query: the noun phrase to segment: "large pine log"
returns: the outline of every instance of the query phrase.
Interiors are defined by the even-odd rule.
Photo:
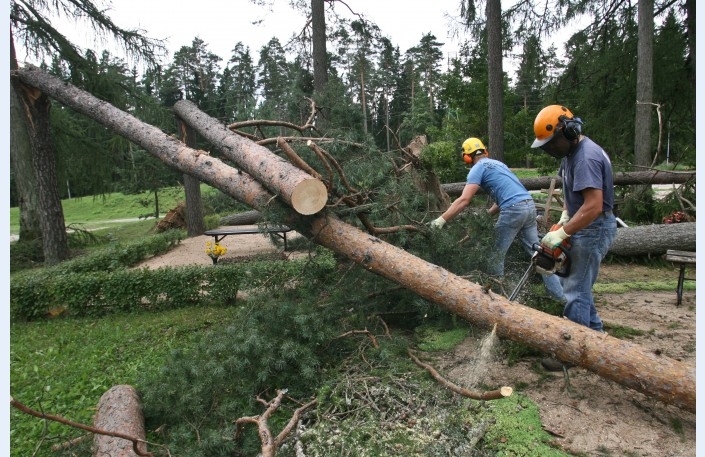
[[[286,223],[315,242],[347,257],[371,271],[401,285],[450,312],[476,325],[488,328],[496,325],[498,336],[517,341],[581,366],[604,377],[667,403],[695,412],[696,391],[694,366],[656,354],[632,343],[614,338],[568,321],[510,301],[481,287],[341,221],[331,214],[321,214],[311,217],[303,217],[275,201],[288,216]],[[76,88],[62,82],[35,68],[19,70],[18,75],[29,84],[37,85],[53,97],[111,128],[114,122],[118,122],[118,133],[141,145],[159,159],[216,187],[236,199],[258,210],[263,210],[272,198],[272,194],[246,173],[232,173],[233,169],[217,159],[199,154],[154,128]],[[84,104],[88,106],[101,105],[101,110],[85,109]],[[131,128],[123,127],[122,122],[128,123]]]
[[[650,171],[630,172],[618,172],[614,173],[614,185],[661,184],[681,184],[690,180],[694,180],[696,176],[696,172],[649,170]],[[527,190],[534,191],[549,188],[551,180],[554,178],[560,187],[561,180],[559,176],[544,176],[533,178],[520,178],[521,182]],[[465,185],[464,181],[457,183],[452,183],[442,184],[441,187],[448,195],[455,196],[460,195]]]
[[[202,112],[191,102],[187,100],[180,100],[174,106],[174,111],[178,116],[195,129],[208,141],[244,171],[253,176],[257,176],[259,181],[272,192],[279,195],[300,214],[307,215],[315,214],[325,207],[328,197],[327,189],[324,183],[301,170],[282,158],[272,154],[270,150],[231,132],[226,126]]]
[[[118,385],[112,387],[101,396],[94,419],[95,428],[106,431],[120,433],[144,441],[146,437],[140,397],[134,387],[127,385]],[[93,457],[109,456],[114,457],[133,457],[139,455],[133,451],[134,443],[122,438],[100,434],[96,434],[94,440],[94,448]],[[138,443],[137,448],[143,456],[147,451],[146,443]]]

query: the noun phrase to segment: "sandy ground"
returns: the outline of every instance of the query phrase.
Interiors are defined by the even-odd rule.
[[[483,371],[482,382],[489,386],[522,386],[520,391],[538,404],[544,429],[555,437],[555,443],[567,451],[581,455],[596,456],[660,457],[696,455],[696,415],[668,405],[580,368],[569,369],[570,390],[566,389],[566,382],[562,373],[546,375],[538,366],[538,359],[522,361],[511,366],[495,355]],[[669,357],[695,365],[696,319],[694,291],[685,291],[682,306],[676,306],[676,292],[637,292],[595,295],[600,314],[604,322],[643,330],[645,334],[630,341]],[[192,264],[212,264],[205,252],[205,243],[213,240],[208,235],[185,239],[171,252],[148,260],[141,265],[151,268]],[[460,384],[473,376],[479,341],[468,337],[439,367],[448,378]],[[282,247],[273,245],[268,236],[255,234],[226,237],[221,243],[229,249],[225,257],[245,256],[283,251]],[[663,275],[677,279],[677,269],[656,270],[634,265],[607,265],[602,268],[599,281],[620,277],[644,281],[662,279]],[[298,235],[291,233],[289,240]]]

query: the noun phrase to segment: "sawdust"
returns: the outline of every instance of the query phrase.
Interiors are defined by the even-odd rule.
[[[647,457],[694,456],[696,452],[696,415],[662,403],[581,368],[571,368],[570,373],[571,392],[567,391],[562,373],[548,375],[537,368],[538,360],[526,359],[511,366],[496,356],[487,364],[483,382],[489,386],[522,386],[518,391],[526,395],[539,406],[543,427],[555,437],[555,443],[570,453],[593,456],[640,456]],[[631,341],[675,359],[695,365],[696,319],[694,291],[684,291],[682,306],[676,307],[676,290],[664,292],[643,291],[620,294],[595,294],[599,312],[605,323],[644,330],[644,335],[634,337]],[[209,235],[185,239],[169,253],[149,259],[140,265],[151,268],[195,264],[212,264],[205,252],[205,242],[214,240]],[[467,362],[477,359],[475,352],[480,348],[481,334],[477,339],[469,338],[454,350],[445,364],[444,376],[460,384],[474,376],[474,367]],[[275,246],[266,234],[227,236],[221,243],[229,249],[226,257],[248,256],[283,251],[282,246]],[[620,278],[645,281],[678,277],[677,268],[656,271],[639,265],[603,265],[598,282]]]

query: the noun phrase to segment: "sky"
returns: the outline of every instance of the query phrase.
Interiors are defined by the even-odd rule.
[[[194,38],[198,37],[206,43],[209,51],[227,61],[235,44],[239,41],[249,47],[253,59],[257,61],[259,49],[275,36],[284,44],[304,27],[305,21],[303,14],[288,7],[288,1],[276,0],[277,7],[271,10],[254,4],[249,0],[201,0],[188,7],[189,3],[163,0],[113,0],[107,14],[118,25],[124,28],[142,28],[150,38],[166,39],[170,54],[167,62],[181,46],[190,46]],[[337,12],[346,17],[353,17],[344,4],[357,13],[362,14],[379,26],[383,35],[387,36],[402,52],[418,44],[424,33],[432,32],[438,41],[444,43],[444,54],[454,55],[458,47],[458,40],[452,37],[453,23],[452,17],[457,16],[460,0],[446,0],[401,2],[394,0],[346,0],[345,4],[337,2],[335,8]],[[91,27],[83,27],[56,18],[53,23],[72,40],[100,51],[107,49],[116,56],[121,56],[119,50],[102,43],[95,44]],[[17,58],[24,60],[21,53]]]

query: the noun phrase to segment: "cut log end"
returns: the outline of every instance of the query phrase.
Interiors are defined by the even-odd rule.
[[[512,395],[513,393],[513,388],[508,386],[504,386],[499,389],[501,396],[504,397],[508,397]]]
[[[328,195],[326,187],[324,183],[316,179],[306,179],[297,184],[291,195],[291,205],[299,214],[306,215],[311,215],[320,211],[324,208],[327,201]]]

